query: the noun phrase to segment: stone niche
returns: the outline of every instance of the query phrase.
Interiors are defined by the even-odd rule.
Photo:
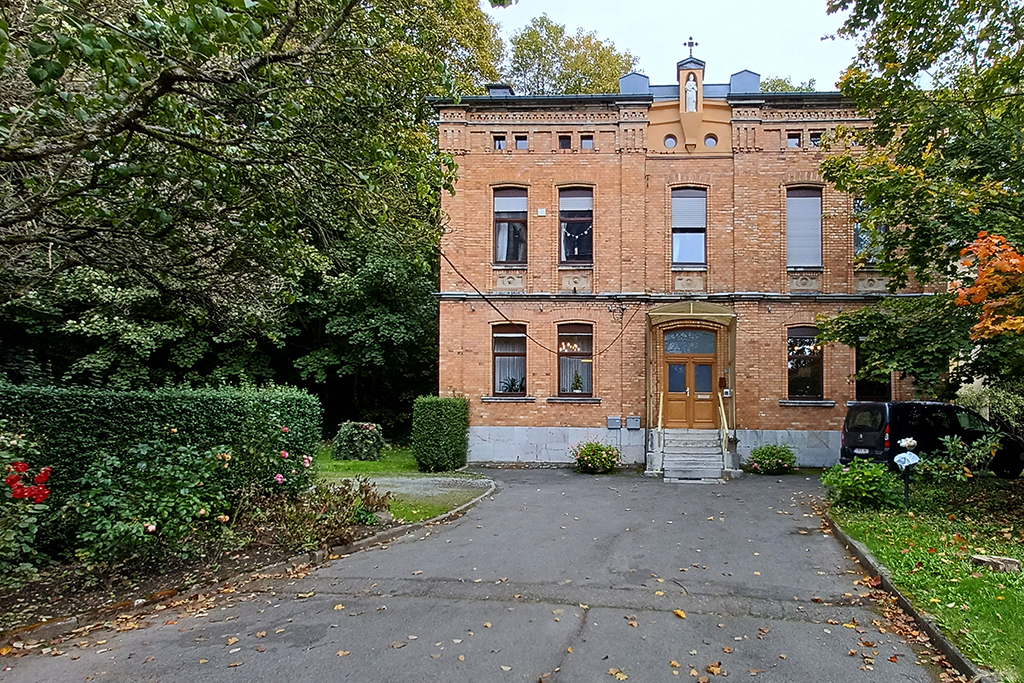
[[[582,271],[570,270],[561,272],[561,291],[566,292],[581,293],[585,292],[589,293],[592,289],[591,281],[592,279],[592,273],[588,270]]]
[[[525,291],[525,274],[520,272],[503,272],[495,274],[495,284],[494,289],[497,291]]]
[[[821,272],[789,272],[789,292],[802,293],[821,293]]]
[[[887,290],[887,279],[878,272],[870,271],[862,271],[855,274],[855,289],[857,293],[885,293]]]
[[[674,291],[687,292],[702,292],[705,290],[704,281],[704,274],[701,272],[678,272],[673,274],[673,287]]]

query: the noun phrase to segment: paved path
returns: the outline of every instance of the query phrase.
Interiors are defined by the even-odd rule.
[[[117,634],[91,633],[87,649],[66,646],[67,655],[1,660],[15,669],[0,674],[0,681],[62,681],[446,681],[614,681],[608,670],[622,671],[629,681],[692,681],[690,666],[713,681],[744,679],[781,682],[850,682],[933,681],[935,672],[917,664],[911,647],[890,633],[882,634],[870,623],[879,616],[857,600],[856,569],[805,502],[819,492],[817,483],[800,477],[739,479],[723,485],[675,485],[636,476],[592,477],[561,470],[491,470],[501,489],[452,524],[435,526],[381,548],[339,559],[301,579],[262,580],[246,586],[247,595],[222,595],[204,616],[179,617],[167,610],[152,617],[150,627]],[[872,670],[861,669],[862,656],[877,651]],[[708,664],[722,662],[720,676],[706,674]],[[856,620],[864,633],[842,626]]]

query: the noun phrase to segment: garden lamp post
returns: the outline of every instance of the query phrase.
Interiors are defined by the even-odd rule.
[[[917,446],[916,440],[911,437],[907,437],[897,443],[907,451],[896,456],[894,460],[901,470],[904,487],[904,508],[909,510],[909,488],[911,468],[920,461],[919,457],[911,450]]]

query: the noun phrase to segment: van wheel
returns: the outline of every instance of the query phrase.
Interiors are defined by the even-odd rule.
[[[1024,470],[1024,465],[1018,460],[1014,465],[1006,462],[992,463],[992,470],[995,475],[1003,479],[1015,479],[1019,478]]]

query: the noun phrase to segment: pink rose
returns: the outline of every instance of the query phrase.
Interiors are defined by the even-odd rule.
[[[280,457],[284,459],[287,459],[289,455],[287,451],[281,451],[280,453]]]
[[[282,474],[278,473],[274,475],[274,477],[275,481],[279,484],[283,484],[284,480],[284,476]]]
[[[156,531],[156,527],[153,523],[149,523],[144,526],[146,532],[149,533],[153,533]]]
[[[284,433],[288,433],[289,431],[288,427],[284,426],[283,428],[282,426],[282,432]]]

